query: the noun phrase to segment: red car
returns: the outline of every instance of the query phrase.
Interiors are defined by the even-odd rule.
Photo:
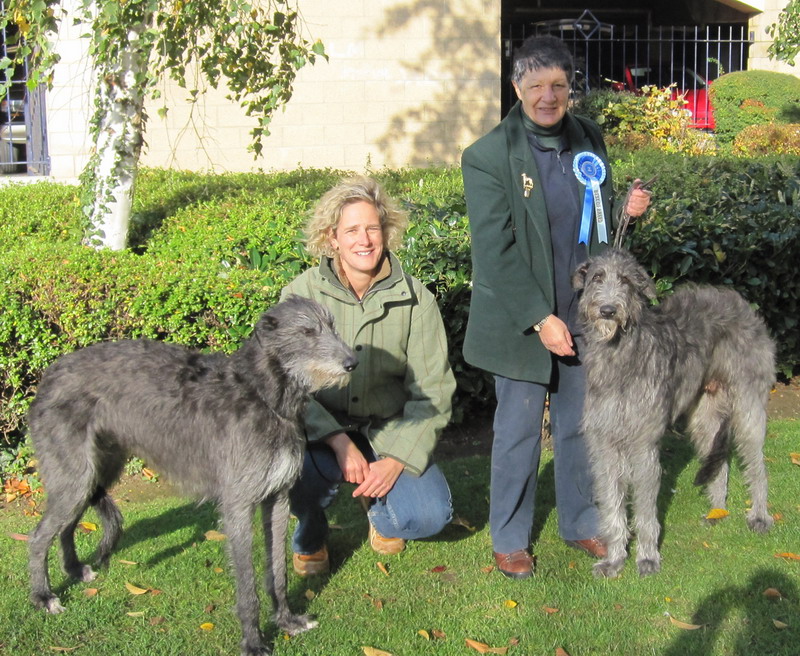
[[[712,106],[708,94],[708,84],[704,78],[691,69],[687,68],[677,68],[671,69],[667,66],[657,68],[648,66],[634,67],[628,65],[625,69],[624,82],[614,82],[611,87],[618,91],[629,91],[635,93],[641,93],[641,88],[646,85],[654,85],[664,89],[672,84],[677,84],[673,91],[673,98],[683,97],[686,102],[686,107],[690,112],[692,117],[690,127],[698,129],[713,131],[715,127],[715,123]]]

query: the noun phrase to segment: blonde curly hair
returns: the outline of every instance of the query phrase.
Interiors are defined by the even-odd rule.
[[[328,239],[339,224],[344,206],[361,201],[369,203],[375,207],[379,214],[383,235],[384,248],[393,251],[400,247],[408,224],[407,216],[374,178],[366,176],[355,176],[344,179],[325,193],[318,202],[304,230],[306,249],[316,257],[334,257],[334,251]]]

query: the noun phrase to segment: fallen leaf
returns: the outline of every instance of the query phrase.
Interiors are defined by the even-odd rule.
[[[215,627],[214,623],[206,622],[201,624],[199,628],[204,631],[212,631]]]
[[[362,649],[365,655],[366,656],[394,656],[390,653],[382,650],[367,646],[363,646]]]
[[[434,567],[430,571],[433,573],[441,573],[446,571],[447,570],[447,566],[442,565]]]
[[[504,602],[504,606],[507,608],[512,609],[516,607],[517,607],[518,603],[516,601],[512,600],[509,599]]]
[[[222,541],[226,540],[226,535],[218,531],[214,530],[208,530],[204,535],[206,540],[213,541]]]
[[[79,522],[79,526],[83,531],[87,532],[92,532],[97,531],[98,527],[97,524],[91,522],[85,521]]]
[[[555,656],[569,656],[568,652],[559,646],[555,651]]]
[[[775,554],[775,557],[780,558],[782,558],[790,560],[800,560],[800,555],[794,553],[788,552],[782,552],[784,553]]]
[[[790,453],[791,462],[796,465],[800,466],[800,453]]]
[[[133,595],[141,595],[145,594],[150,590],[142,588],[136,586],[130,583],[126,582],[125,585],[126,589]]]
[[[702,625],[699,625],[686,623],[676,619],[669,614],[667,614],[669,618],[671,623],[679,628],[686,630],[696,630],[702,628]]]
[[[560,609],[549,607],[543,606],[542,609],[545,613],[550,614],[554,614],[560,611],[558,610]]]
[[[489,573],[493,572],[495,568],[494,566],[488,566],[481,568],[481,572],[488,574]]]
[[[143,467],[141,471],[144,478],[148,480],[150,480],[157,479],[158,475],[153,471],[145,467]]]
[[[466,639],[466,645],[483,654],[495,654],[502,655],[508,653],[508,647],[491,647],[487,644],[479,642],[474,640]]]
[[[99,592],[100,591],[96,588],[88,588],[83,590],[84,597],[85,596],[89,598],[96,596]]]
[[[706,519],[712,520],[725,518],[730,514],[727,510],[719,508],[715,508],[710,510],[706,516]]]
[[[126,613],[128,616],[133,617],[142,617],[146,614],[142,611],[137,611],[133,612],[130,612]]]
[[[419,630],[417,633],[425,639],[429,641],[431,640],[431,637],[429,633],[425,630]]]
[[[763,595],[764,596],[771,599],[782,599],[782,595],[778,589],[774,588],[768,588],[764,590]]]
[[[387,568],[385,564],[379,561],[376,564],[377,568],[382,572],[388,577],[389,573]]]
[[[204,611],[206,613],[212,613],[215,609],[216,608],[214,604],[207,604],[209,605],[205,606]]]
[[[24,534],[14,533],[10,533],[9,536],[12,539],[20,541],[28,541],[28,536]]]
[[[156,626],[164,623],[167,620],[162,616],[157,616],[150,618],[149,623],[152,626]]]
[[[434,629],[432,631],[431,629],[431,634],[435,639],[439,639],[441,640],[446,639],[446,633],[440,630]]]
[[[316,597],[316,593],[312,590],[308,588],[304,594],[304,595],[307,600],[312,600]]]
[[[133,566],[138,565],[139,563],[132,561],[120,559],[118,559],[118,562],[122,564]]]
[[[778,629],[787,629],[789,625],[785,623],[778,620],[773,619],[773,625]]]

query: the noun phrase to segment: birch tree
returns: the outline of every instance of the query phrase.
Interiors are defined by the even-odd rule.
[[[322,43],[309,41],[301,35],[302,20],[291,0],[6,0],[0,23],[17,42],[9,50],[14,55],[0,60],[0,98],[6,93],[15,68],[27,61],[31,89],[40,84],[53,85],[52,71],[59,58],[54,42],[60,23],[69,17],[86,27],[86,37],[94,73],[94,112],[90,127],[96,148],[82,176],[88,244],[120,250],[125,247],[138,163],[144,141],[146,125],[145,100],[159,97],[160,82],[171,80],[187,90],[193,99],[200,97],[201,88],[225,86],[227,98],[241,105],[253,121],[251,148],[257,157],[262,151],[262,140],[268,135],[272,114],[290,99],[297,71],[318,56],[326,57]],[[192,79],[191,70],[201,73]]]

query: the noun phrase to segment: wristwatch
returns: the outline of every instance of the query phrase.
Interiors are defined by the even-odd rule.
[[[547,315],[547,316],[533,326],[533,330],[537,333],[539,333],[548,319],[550,315]]]

